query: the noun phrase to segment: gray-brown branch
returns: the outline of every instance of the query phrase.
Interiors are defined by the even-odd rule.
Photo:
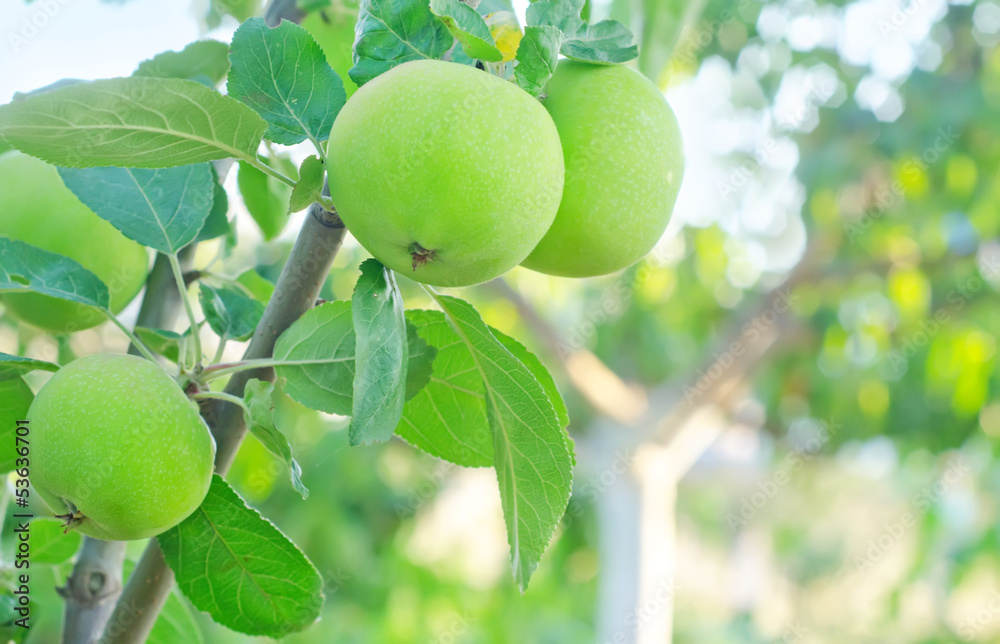
[[[126,543],[118,541],[105,541],[86,536],[71,574],[67,579],[66,586],[56,589],[65,600],[65,616],[62,637],[63,644],[92,644],[100,635],[122,590],[122,574]]]
[[[338,216],[314,204],[311,208],[293,249],[281,273],[273,295],[252,338],[243,359],[270,358],[278,336],[314,305],[345,234],[345,229]],[[106,626],[101,644],[138,644],[145,642],[172,587],[175,576],[165,562],[157,541],[152,539],[127,584]],[[238,406],[222,401],[212,400],[201,409],[217,443],[216,471],[222,475],[227,471],[246,433],[242,411]],[[224,389],[227,393],[241,398],[247,381],[253,378],[273,381],[274,375],[272,368],[236,373]]]
[[[174,575],[165,562],[155,539],[152,539],[134,570],[104,629],[101,644],[116,642],[145,642],[173,585]],[[319,279],[316,292],[323,282],[343,238],[344,228],[336,214],[327,213],[314,204],[300,234],[295,248],[284,269],[275,293],[257,331],[267,323],[273,331],[279,319],[284,320],[286,315],[273,311],[277,300],[281,300],[282,280],[292,264],[300,242],[315,222],[334,234],[323,235],[322,239],[332,244],[328,250],[329,256],[325,271]],[[231,410],[227,414],[227,422],[238,423],[242,429],[226,428],[209,423],[217,442],[216,469],[222,473],[227,470],[246,430],[241,416],[237,419]],[[285,19],[300,22],[305,14],[299,9],[296,0],[272,0],[267,6],[264,17],[267,24],[273,28]],[[234,164],[232,158],[214,162],[221,182]],[[255,334],[247,353],[264,350],[265,345]],[[230,386],[239,390],[240,397],[247,379],[240,379],[238,374],[231,379]],[[275,343],[272,339],[264,357],[269,357]],[[225,464],[220,468],[220,456],[225,456]],[[306,310],[315,300],[315,296],[306,304]],[[230,436],[226,441],[220,439],[220,435]],[[292,268],[302,273],[303,267]],[[235,440],[235,444],[229,445],[227,440]]]

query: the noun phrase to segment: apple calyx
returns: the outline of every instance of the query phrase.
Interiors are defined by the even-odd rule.
[[[65,514],[55,515],[55,518],[60,519],[64,522],[62,527],[64,527],[64,534],[66,534],[84,522],[85,516],[71,504],[69,504],[69,508],[73,512]]]
[[[415,242],[410,245],[409,249],[412,259],[412,266],[414,273],[419,268],[436,259],[438,251],[425,249],[418,243]]]

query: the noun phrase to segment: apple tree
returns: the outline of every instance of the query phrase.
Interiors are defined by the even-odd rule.
[[[343,78],[343,51],[325,50],[312,35],[330,25],[279,20],[282,6],[297,20],[303,12],[282,2],[262,20],[251,7],[213,6],[219,12],[247,11],[230,45],[206,40],[146,61],[130,77],[57,83],[0,106],[1,169],[10,166],[15,217],[0,224],[0,293],[9,312],[27,323],[66,333],[109,320],[129,338],[132,356],[90,356],[62,364],[3,353],[0,359],[5,414],[27,419],[36,435],[31,456],[4,453],[4,469],[23,472],[64,525],[66,536],[49,535],[63,562],[82,547],[66,587],[65,642],[140,642],[177,626],[158,614],[177,610],[170,597],[174,583],[194,607],[235,632],[278,638],[310,627],[323,606],[322,579],[303,551],[241,498],[224,479],[248,432],[287,467],[289,485],[308,498],[296,455],[274,421],[276,390],[313,410],[350,417],[350,444],[371,445],[399,436],[419,449],[458,466],[495,467],[516,586],[524,592],[568,505],[575,460],[566,406],[544,364],[518,341],[487,325],[472,303],[432,288],[484,283],[519,265],[569,277],[601,274],[627,267],[651,249],[666,227],[684,170],[677,124],[661,92],[626,64],[638,55],[631,31],[611,19],[589,25],[582,0],[542,0],[531,6],[523,29],[507,7],[446,0],[405,0],[387,4],[364,1],[358,6],[351,66]],[[238,249],[223,182],[235,167],[240,195],[267,240],[282,234],[292,213],[308,211],[274,284],[251,269],[234,276],[190,266],[197,245],[214,239],[225,255]],[[374,257],[362,262],[351,298],[327,301],[320,293],[348,230]],[[153,536],[115,603],[126,540]],[[399,283],[414,279],[433,308],[406,308]],[[137,326],[129,328],[115,316],[146,282]],[[27,387],[23,375],[36,370],[55,372],[38,393]],[[242,360],[223,360],[227,342],[250,340]],[[284,147],[311,144],[311,155],[293,165]],[[174,307],[183,311],[187,329],[170,330]],[[218,348],[213,357],[204,348],[210,330]],[[145,247],[156,255],[147,280]],[[80,215],[74,238],[63,224]],[[13,425],[4,414],[4,451]]]

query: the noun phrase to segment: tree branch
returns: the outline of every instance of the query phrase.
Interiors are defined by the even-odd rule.
[[[99,637],[122,589],[122,573],[126,543],[118,541],[105,541],[86,536],[71,574],[67,579],[66,586],[56,589],[66,602],[62,639],[63,644],[91,644]]]
[[[271,357],[278,336],[315,304],[321,287],[329,273],[334,258],[343,240],[345,229],[336,213],[326,211],[314,203],[280,276],[273,295],[252,338],[243,359],[258,359]],[[130,578],[107,624],[100,644],[138,644],[145,642],[173,585],[174,575],[165,562],[157,542],[154,538],[149,543],[139,563]],[[202,414],[212,431],[217,444],[216,471],[222,475],[228,470],[246,432],[242,409],[238,406],[221,400],[207,400],[202,406]],[[273,368],[235,373],[225,388],[227,394],[242,398],[246,382],[251,379],[274,380]]]
[[[65,587],[57,589],[66,602],[62,639],[63,644],[92,644],[100,636],[122,590],[122,572],[125,550],[125,542],[108,542],[84,536],[83,544]],[[159,328],[173,326],[179,306],[179,296],[173,286],[172,270],[168,258],[158,253],[146,283],[146,289],[135,326]],[[181,250],[181,262],[190,263],[194,248]],[[128,354],[139,355],[137,348],[131,344]]]
[[[343,239],[345,228],[336,213],[327,212],[314,204],[279,279],[279,283],[248,348],[246,356],[270,357],[276,337],[299,316],[287,320],[287,314],[277,311],[281,305],[301,304],[302,313],[312,306]],[[155,537],[149,543],[108,620],[99,644],[145,642],[168,596],[174,580],[173,572],[165,563]],[[205,406],[202,413],[217,417],[216,424],[206,417],[217,443],[216,471],[225,474],[246,431],[242,416],[230,410],[222,420],[211,406]],[[275,28],[284,18],[299,23],[305,15],[294,0],[271,0],[265,11],[265,22]],[[285,283],[294,279],[301,284],[315,284],[315,293],[307,301],[311,287],[295,289],[303,301],[288,303],[288,297],[282,293]],[[232,377],[226,391],[238,387],[240,398],[250,374],[245,372]],[[220,184],[234,164],[233,158],[214,162]],[[312,237],[311,231],[318,227],[322,230],[309,245],[301,240]],[[257,336],[265,326],[272,337],[268,343],[267,338]],[[170,269],[162,280],[171,284],[174,278]],[[219,422],[229,422],[240,426],[233,428],[223,427]],[[180,302],[178,293],[171,310],[176,311]],[[158,263],[168,258],[157,256]],[[190,269],[182,261],[182,269]],[[300,251],[300,245],[310,247]]]
[[[269,26],[274,27],[278,25],[282,20],[288,20],[298,23],[305,17],[305,12],[300,8],[295,0],[272,0],[265,11],[264,19]]]

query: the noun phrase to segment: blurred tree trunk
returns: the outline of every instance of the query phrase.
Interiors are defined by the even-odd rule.
[[[638,572],[639,591],[636,605],[637,621],[636,644],[668,644],[672,641],[673,607],[676,590],[676,566],[677,552],[676,509],[678,474],[671,466],[671,455],[668,448],[647,444],[636,454],[636,467],[640,490],[641,513],[639,559],[641,563]]]
[[[620,428],[610,423],[602,423],[590,448],[590,482],[594,491],[598,523],[599,560],[596,626],[597,643],[613,642],[617,644],[635,644],[635,630],[630,621],[639,597],[640,542],[641,492],[630,468],[631,454],[614,448],[614,436],[621,436]]]

